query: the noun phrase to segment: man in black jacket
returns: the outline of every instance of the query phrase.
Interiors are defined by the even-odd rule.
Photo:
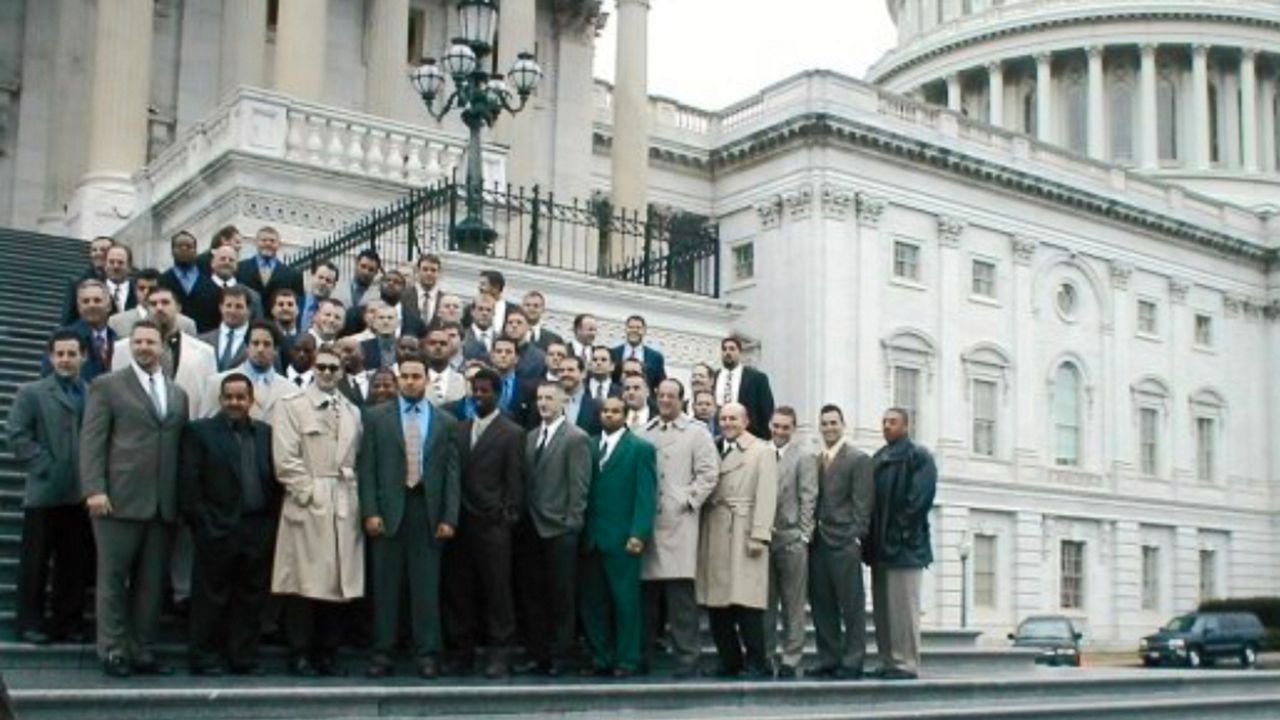
[[[735,402],[746,407],[748,413],[749,429],[752,434],[764,439],[771,439],[769,424],[774,412],[775,404],[768,377],[762,371],[741,364],[742,340],[737,337],[727,337],[721,341],[722,369],[715,377],[713,387],[717,405],[721,407]]]
[[[190,232],[180,231],[171,238],[171,251],[173,266],[160,275],[159,286],[171,289],[180,305],[193,320],[198,320],[197,332],[202,333],[208,332],[212,327],[198,324],[205,318],[197,318],[194,309],[220,304],[219,286],[214,284],[208,274],[202,272],[197,265],[198,254],[196,238]]]
[[[253,402],[253,384],[245,374],[231,373],[222,379],[220,389],[221,410],[216,416],[188,424],[182,438],[178,501],[183,517],[192,529],[195,551],[190,619],[190,666],[192,674],[223,674],[222,657],[233,674],[258,673],[257,654],[263,608],[269,595],[275,536],[281,501],[281,487],[275,477],[270,425],[249,418]]]
[[[280,237],[278,231],[269,226],[264,226],[257,231],[255,238],[257,254],[240,262],[237,273],[237,281],[257,291],[259,295],[270,303],[279,289],[287,288],[292,289],[296,302],[305,297],[304,279],[299,271],[284,264],[279,258]]]

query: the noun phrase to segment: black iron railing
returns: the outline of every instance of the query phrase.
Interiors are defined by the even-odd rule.
[[[482,218],[499,233],[488,253],[491,257],[711,297],[719,297],[720,251],[718,227],[707,218],[683,212],[615,212],[605,200],[558,202],[553,194],[509,186],[485,188]],[[375,210],[287,260],[290,265],[307,271],[326,259],[335,263],[344,277],[351,277],[358,253],[365,248],[376,248],[385,267],[397,267],[426,253],[452,251],[452,229],[465,213],[465,186],[453,180],[446,180],[415,191],[386,207]]]

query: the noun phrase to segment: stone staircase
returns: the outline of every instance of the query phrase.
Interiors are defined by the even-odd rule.
[[[18,560],[22,519],[21,504],[24,476],[8,445],[7,428],[9,413],[19,386],[39,377],[39,367],[48,335],[59,323],[67,284],[84,272],[87,262],[87,247],[84,241],[0,228],[0,637],[12,638]]]

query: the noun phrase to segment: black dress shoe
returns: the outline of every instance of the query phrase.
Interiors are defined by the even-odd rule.
[[[542,661],[528,661],[519,664],[513,668],[514,674],[521,675],[551,675],[553,667],[550,662]]]
[[[121,678],[126,678],[131,676],[133,672],[132,666],[128,659],[123,655],[119,654],[111,654],[103,662],[103,670],[104,674],[110,677]]]
[[[140,675],[148,675],[165,676],[174,674],[173,668],[154,659],[146,661],[133,663],[133,669],[134,673]]]
[[[822,667],[817,667],[806,671],[805,676],[809,678],[822,679],[829,679],[835,677],[837,668],[833,666],[826,666]]]
[[[289,662],[289,670],[290,674],[300,677],[317,677],[319,673],[318,669],[306,658],[297,658]]]
[[[508,677],[509,673],[509,668],[505,660],[498,658],[492,658],[487,663],[484,672],[484,676],[489,679],[500,679]]]
[[[580,675],[584,677],[613,677],[613,669],[608,667],[592,666],[591,665],[581,668]]]
[[[424,679],[437,679],[440,675],[440,669],[438,661],[434,658],[423,658],[418,665],[418,675]]]
[[[795,667],[787,664],[781,664],[778,669],[776,677],[780,680],[796,679],[797,675],[797,671]]]
[[[47,644],[51,641],[50,636],[38,630],[31,629],[23,631],[19,636],[20,640],[24,643],[36,645],[43,645]]]
[[[346,668],[339,664],[335,658],[324,658],[317,661],[315,665],[319,675],[327,677],[344,677],[348,675]]]
[[[892,681],[913,680],[918,680],[918,674],[894,668],[888,668],[881,671],[878,677],[882,680]]]
[[[612,673],[612,677],[616,679],[627,679],[632,677],[637,673],[634,670],[626,668],[615,668]]]
[[[716,677],[723,679],[736,679],[742,676],[742,669],[724,666],[720,666],[716,672]]]
[[[835,670],[832,677],[839,680],[860,680],[864,678],[864,673],[862,669],[854,668],[848,668],[840,667]]]
[[[674,679],[683,680],[697,677],[699,673],[696,663],[681,663],[677,665],[672,674]]]
[[[389,677],[393,674],[394,670],[393,665],[389,662],[379,660],[375,660],[369,664],[366,670],[367,677],[377,679]]]

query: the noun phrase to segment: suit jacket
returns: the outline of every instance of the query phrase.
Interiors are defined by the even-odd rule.
[[[775,513],[771,545],[776,548],[810,540],[814,537],[815,521],[815,512],[819,491],[818,471],[821,460],[799,446],[799,442],[793,441],[788,444],[786,452],[778,463],[778,481],[777,508]]]
[[[137,306],[136,281],[131,277],[127,282],[126,299],[124,307],[118,307],[115,298],[110,292],[110,285],[107,286],[108,295],[112,303],[112,314],[131,309]],[[78,307],[77,309],[77,319],[78,317]]]
[[[624,430],[611,454],[601,463],[600,438],[594,438],[592,444],[593,465],[596,469],[589,492],[583,541],[584,548],[589,551],[593,549],[605,554],[623,554],[628,538],[635,537],[647,543],[652,538],[657,488],[657,460],[654,446],[628,430]]]
[[[140,309],[136,307],[129,310],[111,315],[108,321],[108,327],[112,329],[118,337],[125,338],[129,336],[135,324],[142,319]],[[198,335],[197,323],[187,314],[180,314],[177,319],[177,326],[179,331],[189,335]]]
[[[423,321],[428,324],[438,315],[440,300],[445,293],[438,284],[432,294],[434,302],[430,316],[425,312],[423,299],[419,297],[417,282],[413,282],[407,285],[400,301],[408,308],[412,308]]]
[[[253,406],[250,410],[251,419],[268,423],[272,422],[273,412],[278,401],[302,393],[303,389],[290,382],[281,374],[276,372],[268,385],[256,384],[254,388]],[[203,395],[199,404],[196,417],[201,418],[211,418],[221,410],[220,401],[221,383],[224,378],[233,373],[239,372],[253,378],[244,363],[233,368],[210,377],[204,384]]]
[[[665,358],[661,352],[649,345],[642,343],[643,353],[643,363],[647,382],[651,390],[656,390],[657,386],[666,379],[665,364]],[[620,381],[624,353],[630,347],[625,343],[614,347],[611,351],[615,368],[614,373],[615,382]]]
[[[711,437],[700,424],[682,416],[665,426],[661,418],[653,418],[639,435],[656,447],[659,474],[653,540],[645,552],[642,576],[645,580],[694,579],[696,574],[701,507],[717,486],[720,458]]]
[[[365,341],[360,344],[361,351],[364,361],[364,367],[375,370],[390,366],[397,361],[393,352],[390,357],[384,357],[381,347],[379,339],[376,337]]]
[[[393,537],[398,533],[407,502],[412,499],[406,491],[407,466],[406,443],[399,402],[395,401],[369,408],[363,418],[364,430],[357,466],[361,514],[363,518],[379,517],[383,519],[386,534]],[[458,524],[461,487],[461,465],[458,440],[459,424],[452,416],[424,402],[421,413],[431,416],[426,440],[419,452],[421,480],[429,527],[434,528],[442,522],[456,528]],[[428,538],[414,538],[414,542],[426,542]]]
[[[148,520],[157,516],[170,523],[177,518],[177,473],[181,432],[190,414],[188,396],[178,384],[166,380],[166,416],[158,419],[153,403],[131,366],[122,368],[93,381],[88,394],[80,444],[80,477],[82,498],[105,492],[113,507],[113,517],[126,520]]]
[[[459,372],[450,368],[446,371],[444,376],[440,381],[442,385],[440,389],[441,397],[437,400],[430,378],[432,370],[428,369],[428,379],[427,398],[440,407],[461,399],[467,395],[467,382],[464,376]]]
[[[287,287],[294,291],[300,304],[306,295],[302,273],[280,261],[266,285],[261,282],[256,255],[243,260],[239,263],[236,276],[237,282],[257,291],[264,302],[269,303],[274,292],[279,289]]]
[[[566,419],[551,436],[540,454],[537,450],[542,431],[540,426],[530,430],[527,436],[524,457],[527,483],[528,511],[534,527],[540,537],[548,538],[582,530],[593,468],[589,436]]]
[[[458,441],[462,466],[462,504],[468,515],[475,516],[490,522],[502,522],[513,525],[520,517],[524,507],[524,459],[525,433],[518,424],[500,414],[490,422],[473,448],[471,444],[471,433],[475,420],[467,420],[461,423],[458,433]]]
[[[369,300],[380,298],[382,284],[381,277],[376,277],[365,290],[354,290],[354,283],[352,278],[341,280],[336,284],[331,294],[333,298],[342,301],[347,308],[351,308],[366,304]],[[406,297],[410,288],[406,288]]]
[[[218,372],[213,349],[207,344],[194,337],[179,333],[179,357],[178,368],[173,379],[174,383],[182,388],[189,401],[188,409],[191,419],[195,419],[208,380]],[[112,371],[128,368],[132,362],[132,357],[128,339],[123,339],[116,342],[112,358]]]
[[[191,305],[183,304],[184,311],[195,320],[199,333],[204,333],[217,328],[221,323],[220,301],[222,288],[213,279],[202,277],[202,281],[207,280],[209,284],[209,292],[204,292],[194,295]],[[252,287],[241,284],[237,279],[237,286],[244,287],[248,294],[248,302],[251,320],[256,320],[264,317],[264,312],[262,295]]]
[[[84,340],[88,353],[80,371],[81,379],[88,383],[100,376],[115,369],[112,358],[120,336],[108,325],[106,329],[107,339],[107,346],[106,351],[108,355],[105,361],[95,353],[92,340],[93,330],[85,321],[77,319],[65,328],[73,330]],[[41,360],[41,375],[47,375],[52,373],[52,367],[45,352]]]
[[[472,307],[474,303],[468,303],[464,310],[461,322],[464,328],[470,329],[472,322]],[[504,307],[504,313],[501,317],[505,324],[506,313],[510,313],[512,310],[519,309],[517,305],[509,301],[503,301]],[[503,328],[496,321],[497,316],[495,312],[495,322],[494,326],[495,330],[501,332]]]
[[[737,369],[741,370],[742,374],[736,400],[747,409],[749,421],[749,432],[762,439],[772,439],[769,424],[775,409],[773,396],[767,375],[753,367],[739,365]],[[713,388],[720,375],[718,371],[713,381]]]
[[[826,466],[821,455],[817,458],[819,490],[815,514],[818,536],[828,545],[842,547],[861,541],[869,532],[874,495],[873,465],[869,456],[846,443],[839,450],[830,465]]]
[[[558,343],[564,344],[564,340],[560,335],[545,327],[540,327],[537,339],[530,341],[538,348],[545,352],[550,345]]]
[[[403,299],[401,305],[403,309],[401,315],[401,322],[398,337],[410,336],[415,337],[422,337],[426,331],[426,325],[413,307],[404,304]],[[366,330],[367,326],[364,320],[364,307],[360,305],[353,305],[348,307],[344,317],[344,324],[339,335],[344,336],[356,334]]]
[[[476,335],[473,328],[468,328],[463,337],[462,352],[465,360],[469,360],[478,359],[486,363],[489,363],[488,347]]]
[[[538,347],[530,342],[520,347],[516,368],[516,374],[523,382],[537,384],[543,382],[546,376],[546,366],[545,353]]]
[[[237,527],[244,511],[242,469],[240,462],[240,447],[224,415],[219,414],[213,417],[194,421],[188,424],[182,434],[178,488],[179,508],[196,538],[207,541],[225,538]],[[257,473],[263,497],[266,501],[265,512],[275,515],[279,513],[282,491],[275,474],[271,427],[264,422],[251,421]]]
[[[220,289],[206,274],[198,272],[190,293],[185,291],[173,268],[171,268],[160,275],[159,286],[171,289],[184,311],[196,321],[198,332],[204,333],[221,323],[218,308]],[[208,314],[207,307],[215,310],[211,318]]]
[[[25,466],[27,477],[24,489],[23,508],[53,507],[78,504],[80,500],[79,463],[81,421],[80,410],[63,389],[57,377],[52,375],[19,387],[8,419],[8,432],[10,447],[19,463]],[[82,391],[87,391],[87,385],[82,385]]]
[[[596,400],[588,395],[584,390],[582,400],[579,405],[576,417],[569,418],[573,424],[580,428],[590,436],[598,435],[601,430],[599,415],[600,407]]]
[[[503,384],[499,386],[499,407],[503,414],[518,425],[527,429],[540,422],[540,417],[537,412],[536,401],[537,381],[527,381],[516,375],[510,398],[503,394],[506,378],[501,379]]]
[[[237,330],[236,344],[233,349],[230,361],[226,366],[220,366],[218,361],[221,357],[220,350],[222,329],[220,325],[211,331],[199,335],[198,338],[213,349],[217,371],[222,372],[241,365],[247,360],[247,346],[249,326],[247,324]]]
[[[351,376],[345,373],[338,386],[338,391],[348,400],[358,408],[362,408],[366,406],[367,398],[359,387],[352,380]],[[366,382],[371,381],[371,374],[367,371],[360,371],[366,378]]]
[[[616,380],[609,378],[610,385],[605,394],[605,398],[622,397],[622,384]],[[597,399],[593,393],[595,379],[588,376],[583,381],[588,393],[593,399]]]

